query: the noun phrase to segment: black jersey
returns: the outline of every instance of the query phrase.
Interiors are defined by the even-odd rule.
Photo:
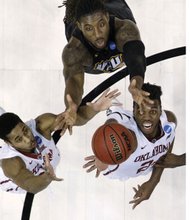
[[[114,17],[110,17],[110,32],[108,40],[107,45],[104,49],[99,50],[96,48],[85,39],[81,31],[77,28],[75,30],[73,34],[73,36],[80,40],[83,45],[87,48],[93,59],[93,62],[91,66],[85,66],[85,71],[86,73],[97,74],[105,72],[112,72],[116,70],[120,67],[123,61],[122,57],[122,53],[117,49],[115,41],[114,21]]]
[[[132,13],[130,9],[124,0],[114,0],[110,1],[105,1],[105,5],[110,15],[110,19],[109,24],[110,28],[110,32],[108,40],[107,45],[104,49],[99,50],[96,48],[86,40],[81,31],[77,28],[75,24],[71,23],[67,24],[66,22],[65,25],[65,29],[67,40],[68,40],[73,36],[80,40],[83,45],[87,48],[93,59],[93,62],[91,66],[85,66],[84,68],[86,73],[97,74],[99,74],[105,72],[113,72],[119,68],[120,68],[123,62],[122,53],[122,52],[118,50],[116,45],[115,38],[115,17],[117,17],[121,19],[127,19],[131,20],[135,23],[135,20]]]

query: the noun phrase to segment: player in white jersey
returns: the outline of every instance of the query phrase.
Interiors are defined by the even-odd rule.
[[[134,189],[135,193],[134,198],[130,203],[133,204],[133,209],[144,200],[148,199],[158,183],[159,182],[164,168],[160,167],[154,167],[155,163],[159,160],[159,158],[171,151],[173,146],[175,135],[175,131],[177,123],[175,115],[170,111],[162,110],[161,100],[160,97],[162,94],[161,87],[147,83],[141,88],[145,91],[150,93],[150,99],[154,101],[154,104],[152,104],[150,109],[145,108],[141,112],[137,103],[133,103],[133,112],[126,111],[122,109],[108,110],[107,113],[108,119],[105,123],[119,123],[123,125],[130,130],[133,134],[137,141],[137,145],[132,149],[132,153],[126,161],[118,165],[107,165],[98,160],[94,155],[84,158],[89,162],[84,165],[84,168],[88,168],[86,172],[90,172],[96,169],[96,177],[98,177],[101,171],[104,173],[102,174],[111,178],[116,178],[121,180],[125,180],[131,177],[138,177],[136,176],[147,174],[148,172],[152,172],[150,179],[146,182]]]
[[[0,188],[8,192],[20,193],[25,192],[37,193],[44,189],[53,181],[59,181],[62,179],[57,178],[54,171],[60,160],[60,153],[53,140],[51,134],[55,130],[56,124],[56,119],[58,116],[50,113],[46,113],[37,117],[35,120],[31,120],[25,123],[16,115],[13,113],[5,113],[3,110],[0,119],[0,138],[4,140],[7,144],[0,147],[0,160],[2,169],[0,169]],[[94,103],[88,104],[91,106],[84,106],[79,109],[77,116],[76,125],[83,125],[84,117],[89,120],[101,110],[105,110],[112,104],[111,101],[120,94],[117,89],[112,91],[106,90],[98,100]],[[68,96],[69,108],[73,108],[73,103],[70,96]],[[72,117],[67,119],[67,124],[72,123]],[[84,112],[88,112],[87,116]]]
[[[49,114],[45,114],[38,117],[34,120],[31,120],[25,123],[14,113],[4,113],[0,118],[0,138],[4,140],[7,144],[0,147],[0,157],[2,169],[0,169],[0,187],[7,192],[22,193],[27,191],[32,193],[36,193],[44,189],[53,181],[60,181],[61,179],[57,178],[54,172],[54,170],[59,162],[60,158],[59,150],[55,145],[51,137],[51,133],[53,130],[53,122],[55,119],[55,115]]]

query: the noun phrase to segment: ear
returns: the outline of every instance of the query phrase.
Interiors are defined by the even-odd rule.
[[[77,26],[81,31],[82,27],[81,29],[81,24],[77,21],[76,24]]]
[[[108,20],[109,22],[110,17],[108,12],[106,12],[106,17]]]

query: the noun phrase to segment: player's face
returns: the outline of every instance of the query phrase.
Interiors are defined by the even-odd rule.
[[[80,19],[80,22],[77,23],[85,38],[94,46],[99,49],[101,49],[105,48],[108,40],[109,32],[109,15],[106,13],[101,12],[97,12],[91,15],[85,16]]]
[[[160,104],[158,100],[154,100],[154,104],[150,105],[151,108],[150,109],[144,108],[141,114],[138,104],[135,104],[134,109],[134,116],[138,126],[145,136],[150,139],[153,138],[155,138],[159,131],[159,124],[161,113],[161,108]]]
[[[31,152],[37,145],[36,141],[29,127],[25,124],[21,122],[19,122],[11,132],[7,135],[8,141],[13,147],[19,150],[26,152]]]

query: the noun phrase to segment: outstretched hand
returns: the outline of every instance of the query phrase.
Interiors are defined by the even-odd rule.
[[[62,130],[60,134],[61,136],[65,133],[68,128],[70,135],[72,134],[72,126],[75,124],[77,116],[77,109],[76,105],[73,101],[70,95],[68,93],[66,96],[69,108],[64,111],[64,112],[59,114],[56,119],[55,124],[56,122],[55,129],[56,130]]]
[[[84,159],[89,162],[87,162],[87,163],[83,165],[83,168],[89,168],[85,171],[88,173],[93,171],[96,170],[96,174],[95,177],[98,177],[100,174],[100,172],[106,169],[107,169],[108,165],[103,163],[98,159],[97,158],[95,155],[90,155],[92,156],[89,156],[85,158]]]
[[[56,177],[56,175],[52,166],[50,163],[49,157],[46,153],[45,156],[45,172],[52,180],[57,181],[61,181],[64,179]]]
[[[150,100],[149,95],[151,94],[147,92],[142,90],[142,89],[137,88],[136,84],[137,84],[136,80],[134,79],[133,79],[130,84],[128,89],[131,94],[133,99],[139,106],[139,109],[141,113],[143,108],[147,108],[150,109],[150,105],[154,103],[154,101]]]
[[[134,204],[132,208],[133,209],[142,202],[142,201],[147,200],[149,199],[155,187],[155,185],[151,183],[153,182],[148,181],[144,183],[140,186],[139,184],[136,189],[134,186],[133,189],[135,192],[135,194],[132,201],[129,202],[130,204]]]
[[[90,102],[87,102],[86,104],[91,107],[94,111],[103,111],[108,109],[109,107],[114,106],[121,106],[122,104],[120,102],[116,101],[114,103],[114,101],[116,98],[117,97],[121,94],[118,89],[112,90],[114,91],[109,92],[110,90],[110,88],[109,88],[105,90],[102,94],[94,103]]]

